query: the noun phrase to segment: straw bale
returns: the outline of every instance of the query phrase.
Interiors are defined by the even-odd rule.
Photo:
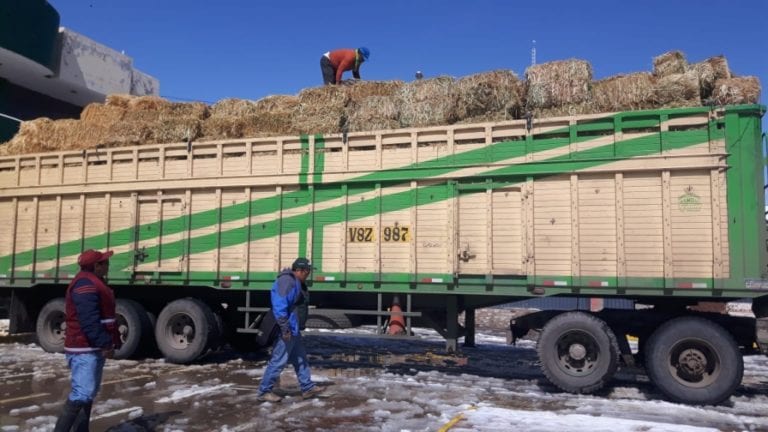
[[[202,134],[205,139],[215,139],[253,137],[273,135],[288,135],[294,133],[291,120],[294,111],[298,104],[298,99],[294,96],[272,95],[255,102],[250,100],[236,99],[224,99],[211,106],[210,116],[204,120]]]
[[[448,76],[442,76],[424,80],[416,80],[405,85],[396,93],[397,103],[400,107],[400,126],[405,127],[419,127],[454,123],[456,119],[453,116],[452,109],[455,97],[455,82],[453,78]]]
[[[106,135],[106,130],[102,128],[94,128],[90,130],[80,127],[80,121],[71,119],[53,120],[46,118],[39,118],[34,120],[22,122],[18,133],[4,146],[6,154],[22,154],[96,147]]]
[[[532,112],[535,118],[541,118],[562,117],[598,113],[593,104],[589,102],[582,102],[584,103],[572,104],[568,104],[554,107],[544,108],[536,108],[532,110]]]
[[[674,74],[681,74],[686,72],[687,62],[683,53],[679,51],[670,51],[653,58],[653,75],[658,78],[665,77]]]
[[[693,71],[689,71],[684,73],[668,75],[658,79],[654,88],[654,101],[656,107],[672,107],[701,106],[700,93],[700,87],[698,75]]]
[[[540,108],[550,108],[565,105],[573,105],[588,102],[591,96],[590,87],[592,76],[592,67],[587,61],[576,59],[557,61],[527,67],[525,74],[527,86],[526,94],[527,108],[534,110]]]
[[[700,84],[700,97],[702,100],[710,97],[714,88],[715,82],[718,80],[731,78],[731,73],[726,60],[724,56],[717,56],[689,66],[687,70],[693,71],[698,75]]]
[[[607,112],[644,109],[652,108],[654,103],[654,80],[651,74],[646,72],[640,72],[624,75],[619,75],[596,81],[592,87],[593,107],[595,112]]]
[[[468,119],[476,121],[495,121],[508,119],[519,118],[522,109],[521,82],[514,72],[507,70],[497,70],[468,76],[456,81],[456,95],[452,115],[457,121],[462,122]]]
[[[395,129],[400,127],[399,117],[400,113],[398,106],[396,97],[392,96],[370,96],[358,102],[352,102],[345,108],[346,130],[352,132],[391,129]]]
[[[292,126],[298,133],[339,133],[344,122],[344,109],[349,100],[349,92],[341,85],[330,85],[305,89],[298,94],[299,103],[292,121]]]
[[[393,81],[364,81],[356,80],[340,87],[347,92],[349,98],[349,102],[353,103],[357,103],[367,98],[374,96],[393,96],[406,84],[402,81],[397,80]]]
[[[751,104],[758,103],[760,98],[761,88],[758,78],[751,76],[745,76],[719,80],[715,82],[712,98],[713,102],[717,105],[746,104]]]

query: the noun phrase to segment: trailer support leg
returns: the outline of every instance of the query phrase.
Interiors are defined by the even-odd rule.
[[[475,309],[465,309],[465,328],[464,347],[475,347],[475,327],[476,323],[475,318]]]
[[[458,313],[457,296],[448,296],[447,300],[446,317],[446,332],[445,336],[446,340],[446,349],[447,353],[457,353],[458,329]]]

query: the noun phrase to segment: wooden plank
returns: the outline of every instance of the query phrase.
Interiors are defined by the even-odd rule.
[[[664,245],[663,251],[664,263],[664,279],[670,279],[674,277],[674,272],[672,250],[672,231],[671,208],[672,206],[670,192],[670,171],[664,170],[662,173],[662,205]]]
[[[577,277],[581,276],[581,270],[580,265],[581,259],[580,252],[580,229],[579,222],[580,214],[579,210],[580,200],[579,187],[580,187],[578,174],[570,174],[570,204],[571,246],[570,244],[571,250],[571,272],[573,276]]]

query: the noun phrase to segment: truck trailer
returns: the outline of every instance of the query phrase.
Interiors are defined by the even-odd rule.
[[[315,311],[345,317],[387,318],[390,305],[397,304],[407,322],[431,326],[445,337],[448,351],[474,342],[475,310],[518,300],[553,296],[632,300],[634,310],[542,311],[510,322],[510,342],[532,330],[539,331],[538,352],[545,377],[565,392],[592,393],[608,384],[620,364],[643,364],[651,381],[670,399],[693,404],[717,404],[728,398],[742,382],[744,353],[768,353],[768,288],[764,190],[763,105],[663,109],[353,133],[175,143],[4,156],[0,158],[0,295],[10,298],[10,333],[35,332],[42,348],[50,352],[63,351],[64,292],[77,270],[76,257],[85,249],[114,250],[107,282],[115,289],[123,346],[117,356],[132,357],[156,347],[169,362],[190,363],[226,342],[242,349],[267,343],[261,324],[269,305],[269,290],[277,273],[301,255],[312,259],[311,301]],[[700,303],[718,304],[750,298],[755,318],[702,311]],[[638,338],[636,353],[630,348],[629,337]]]

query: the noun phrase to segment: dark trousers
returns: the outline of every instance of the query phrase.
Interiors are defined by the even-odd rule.
[[[332,84],[336,84],[336,77],[335,79],[336,72],[330,61],[324,54],[321,58],[320,65],[323,77],[324,85]]]

